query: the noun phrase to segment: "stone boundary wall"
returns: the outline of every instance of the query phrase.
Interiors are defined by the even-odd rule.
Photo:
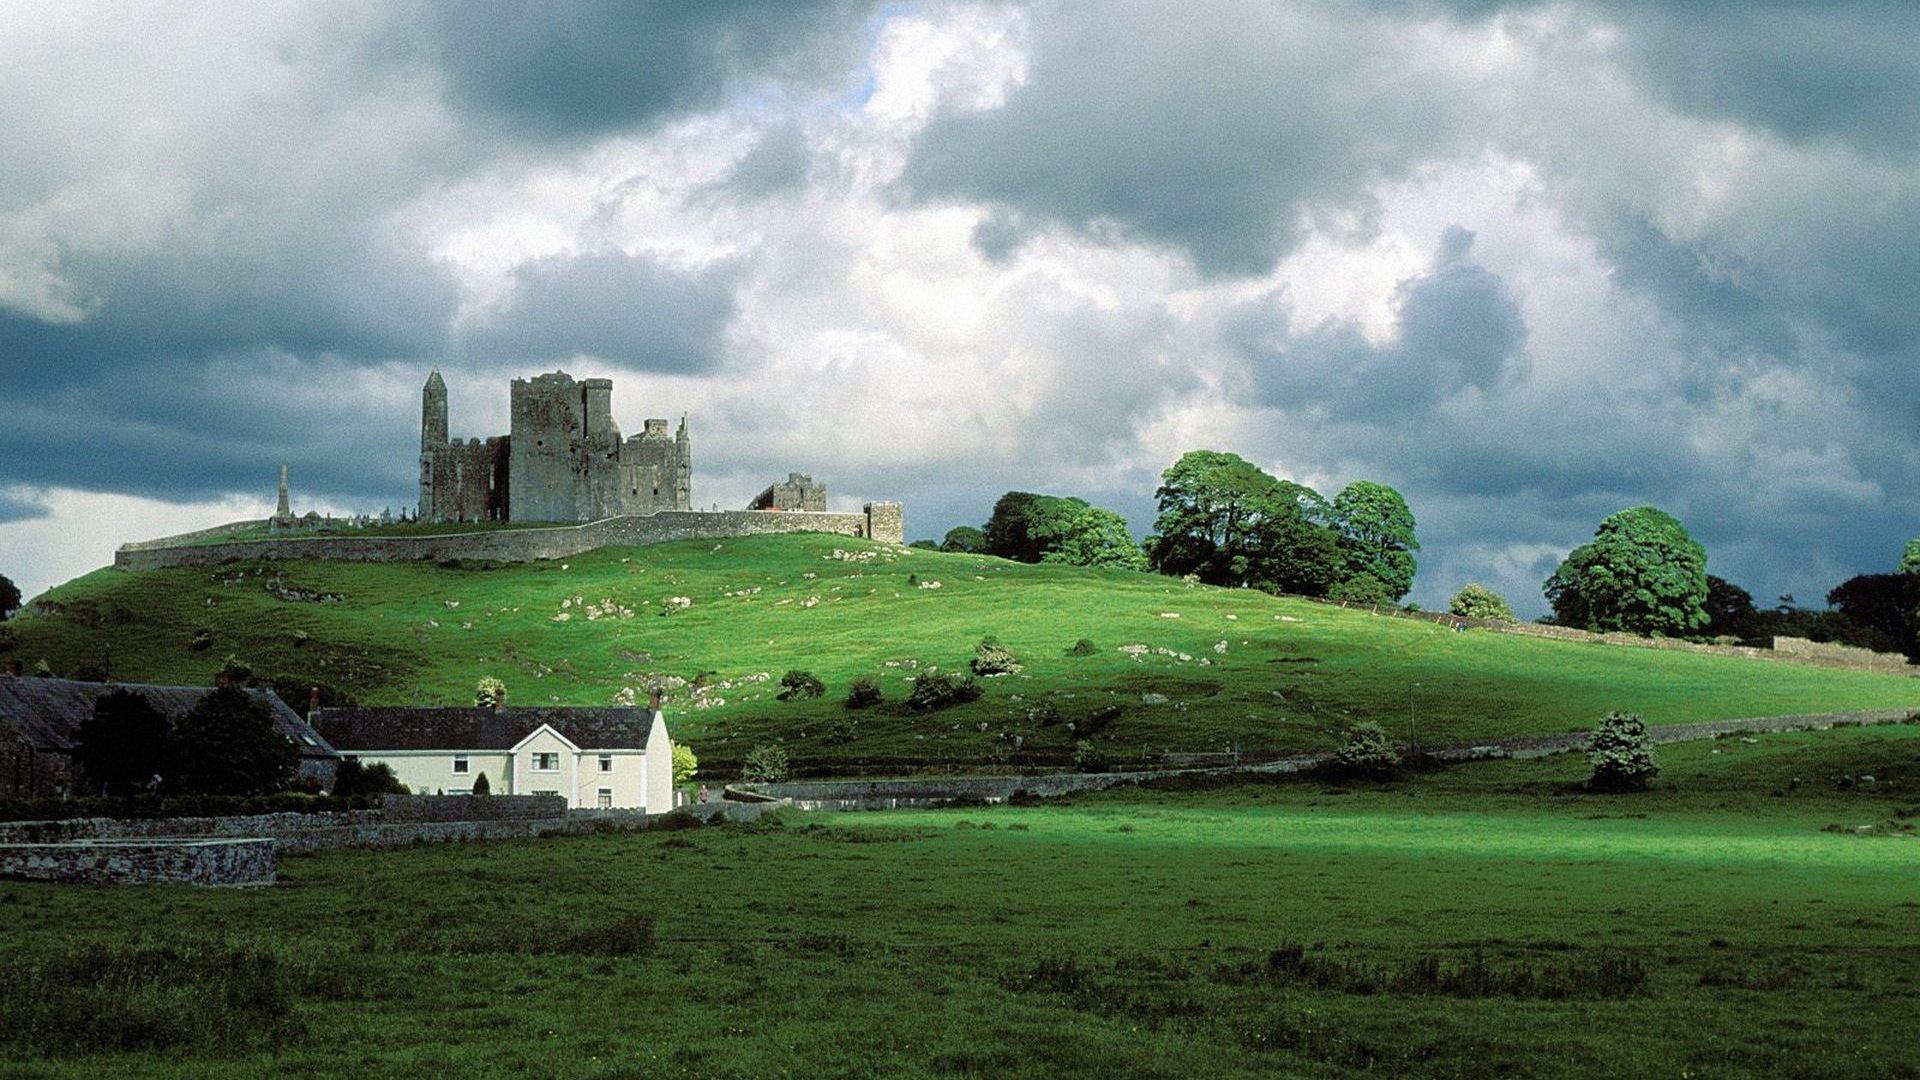
[[[1773,648],[1744,645],[1718,645],[1616,632],[1595,632],[1553,625],[1472,618],[1441,612],[1417,611],[1293,594],[1281,594],[1290,599],[1467,629],[1478,629],[1562,641],[1687,652],[1913,675],[1920,673],[1902,654],[1876,652],[1861,648],[1787,637],[1775,637]]]
[[[894,809],[948,800],[1003,802],[1017,793],[1041,799],[1182,775],[1228,776],[1238,773],[1291,773],[1306,770],[1332,759],[1329,751],[1288,756],[1256,765],[1105,773],[883,780],[805,781],[741,787],[746,792],[781,798],[804,810]],[[1741,734],[1885,724],[1906,722],[1913,710],[1887,709],[1740,719],[1648,727],[1653,741],[1661,744]],[[1588,732],[1521,737],[1425,748],[1425,752],[1442,761],[1468,761],[1509,758],[1526,759],[1586,749]]]
[[[115,554],[116,569],[139,571],[186,566],[209,566],[233,561],[303,559],[363,562],[426,561],[465,559],[514,563],[566,557],[608,546],[636,546],[680,540],[697,540],[802,532],[827,533],[902,543],[899,504],[875,503],[862,513],[737,511],[659,511],[651,514],[619,516],[588,523],[421,536],[344,536],[296,537],[181,546],[182,536],[122,546]]]
[[[84,884],[185,884],[205,886],[269,885],[275,882],[277,866],[275,841],[264,838],[116,840],[83,840],[60,843],[0,843],[0,878]]]
[[[606,830],[637,831],[672,826],[677,819],[752,821],[783,803],[711,803],[686,806],[658,815],[635,809],[565,811],[563,799],[550,797],[562,809],[553,817],[504,817],[491,820],[390,820],[379,810],[228,817],[118,820],[105,818],[0,823],[0,847],[23,845],[71,845],[102,842],[145,843],[164,847],[190,841],[256,839],[271,841],[278,852],[303,852],[342,848],[404,846],[412,843],[526,838],[560,834],[583,834]]]
[[[122,544],[121,550],[149,550],[166,548],[223,535],[245,529],[258,528],[263,522],[258,519],[231,522],[149,541],[135,541]]]
[[[557,795],[383,795],[379,812],[383,821],[390,824],[423,822],[548,820],[565,817],[567,813],[567,799]]]

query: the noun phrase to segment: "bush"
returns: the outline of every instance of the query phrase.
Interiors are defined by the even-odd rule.
[[[957,677],[950,674],[926,674],[915,678],[907,703],[909,708],[918,712],[930,712],[979,699],[984,693],[972,677]]]
[[[855,679],[850,683],[845,705],[848,709],[864,708],[879,704],[884,700],[884,693],[878,680],[870,676],[862,676]]]
[[[1334,754],[1333,769],[1341,776],[1365,779],[1392,779],[1397,773],[1401,763],[1400,757],[1385,729],[1373,722],[1361,722],[1350,727],[1345,734],[1345,742]]]
[[[489,796],[491,792],[491,785],[485,773],[481,771],[476,776],[471,791],[474,796]]]
[[[30,674],[34,677],[43,678],[54,678],[55,674],[48,659],[43,657],[36,662]]]
[[[384,763],[364,764],[356,757],[350,755],[342,758],[336,770],[332,794],[337,797],[367,796],[385,794],[407,794],[407,786],[399,782],[390,766]]]
[[[801,700],[821,697],[825,692],[825,684],[816,676],[809,672],[798,669],[791,669],[781,678],[780,684],[784,689],[776,696],[780,700]]]
[[[1047,701],[1041,701],[1027,707],[1025,714],[1026,722],[1041,727],[1048,727],[1060,722],[1061,715],[1056,705]]]
[[[1094,710],[1084,718],[1074,722],[1070,726],[1076,734],[1084,736],[1096,734],[1103,730],[1124,712],[1120,705],[1107,705]]]
[[[1066,655],[1080,657],[1094,655],[1097,651],[1097,646],[1092,640],[1085,638],[1079,638],[1073,646],[1066,650]]]
[[[857,736],[857,721],[852,720],[838,721],[831,725],[825,739],[829,744],[842,745],[853,743]]]
[[[697,773],[698,761],[692,748],[682,743],[674,743],[672,751],[672,772],[674,786],[683,785],[693,780]]]
[[[1449,612],[1453,615],[1470,618],[1507,621],[1514,621],[1514,617],[1508,602],[1491,588],[1475,583],[1471,583],[1462,587],[1452,598],[1449,605]]]
[[[1351,603],[1377,605],[1393,605],[1398,597],[1386,583],[1370,573],[1361,572],[1334,585],[1328,592],[1329,599]]]
[[[996,639],[990,637],[981,641],[971,662],[971,669],[974,674],[982,677],[1018,673],[1023,667],[1012,652],[999,644]]]
[[[1087,739],[1081,739],[1076,742],[1073,760],[1075,768],[1081,773],[1102,773],[1110,771],[1110,762],[1104,749]]]
[[[1615,711],[1608,714],[1589,736],[1588,759],[1594,770],[1588,786],[1595,791],[1644,791],[1659,771],[1653,752],[1652,740],[1641,717],[1637,714]]]
[[[191,636],[188,644],[190,649],[194,651],[203,651],[213,644],[213,635],[209,628],[202,627],[196,629]]]
[[[750,783],[783,783],[791,777],[791,768],[788,754],[784,746],[777,744],[764,744],[753,748],[746,754],[742,769],[742,779]]]
[[[506,694],[506,687],[503,681],[494,676],[484,676],[476,683],[474,703],[477,707],[494,708],[503,704]]]
[[[245,686],[252,678],[253,672],[250,665],[233,654],[227,654],[216,674],[216,684],[222,683],[235,686]]]

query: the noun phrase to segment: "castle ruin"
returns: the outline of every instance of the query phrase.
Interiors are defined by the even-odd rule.
[[[648,419],[641,433],[623,439],[611,411],[612,382],[608,379],[575,380],[563,371],[511,382],[510,434],[462,441],[449,438],[447,387],[436,367],[424,386],[421,437],[419,519],[442,522],[521,521],[592,521],[615,516],[691,509],[691,449],[685,417],[671,436],[665,419]]]

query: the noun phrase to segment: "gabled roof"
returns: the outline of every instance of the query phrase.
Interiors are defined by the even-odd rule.
[[[645,750],[652,716],[644,707],[363,707],[319,709],[314,715],[315,726],[342,752],[423,750],[510,752],[544,724],[582,750]]]
[[[128,683],[102,683],[38,677],[0,677],[0,722],[10,726],[37,750],[67,752],[73,750],[81,723],[92,716],[96,700],[117,688],[137,692],[169,719],[177,722],[213,688],[169,686]],[[268,708],[276,730],[294,742],[304,758],[335,758],[334,749],[271,690],[255,688],[245,691]]]

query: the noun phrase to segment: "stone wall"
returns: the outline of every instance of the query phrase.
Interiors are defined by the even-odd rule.
[[[91,884],[117,884],[268,885],[276,881],[276,844],[267,838],[225,839],[92,840],[38,844],[0,843],[0,878]]]
[[[661,511],[646,515],[616,517],[578,525],[503,529],[433,536],[341,536],[295,537],[169,547],[167,541],[123,545],[115,555],[116,568],[138,571],[184,566],[209,566],[232,561],[298,559],[374,562],[469,559],[514,563],[567,557],[597,548],[799,532],[812,532],[867,537],[898,544],[902,535],[899,503],[874,503],[863,513],[781,513],[746,511]]]

